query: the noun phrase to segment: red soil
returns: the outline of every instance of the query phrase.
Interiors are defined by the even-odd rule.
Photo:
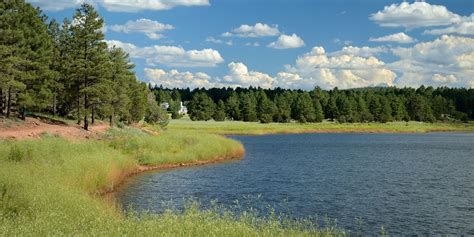
[[[8,127],[5,126],[4,122],[0,121],[0,139],[23,139],[40,138],[42,134],[46,133],[63,137],[69,139],[87,139],[91,137],[95,136],[105,131],[110,127],[106,124],[101,123],[89,126],[89,131],[84,130],[78,125],[71,126],[67,125],[63,125],[51,124],[43,122],[35,118],[27,118],[25,122],[14,124]]]

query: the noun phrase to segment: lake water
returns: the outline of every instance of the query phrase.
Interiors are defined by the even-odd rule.
[[[183,200],[191,198],[202,202],[205,207],[212,201],[230,208],[235,207],[235,201],[260,209],[270,206],[292,217],[314,218],[319,224],[325,216],[337,221],[337,226],[353,232],[361,232],[367,234],[378,234],[382,225],[389,234],[457,234],[474,235],[474,134],[454,133],[432,133],[428,134],[321,134],[242,136],[231,137],[242,142],[247,150],[244,160],[204,166],[148,173],[137,176],[130,180],[117,195],[118,200],[126,207],[130,205],[139,210],[149,210],[159,212],[170,203],[182,208]]]

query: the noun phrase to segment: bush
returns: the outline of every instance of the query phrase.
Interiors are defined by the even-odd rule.
[[[159,124],[161,127],[165,127],[169,122],[169,115],[159,106],[155,103],[151,104],[150,105],[146,112],[145,117],[145,121],[150,124],[154,125],[155,124]]]

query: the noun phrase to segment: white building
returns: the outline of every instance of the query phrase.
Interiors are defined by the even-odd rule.
[[[183,114],[187,114],[188,112],[187,108],[188,107],[184,106],[183,102],[180,102],[180,108],[179,113],[185,115]]]
[[[169,103],[165,102],[163,103],[161,103],[160,106],[162,109],[167,110],[169,107]]]

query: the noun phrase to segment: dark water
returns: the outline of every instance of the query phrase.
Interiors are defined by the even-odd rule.
[[[184,199],[192,198],[207,204],[214,200],[225,206],[233,206],[235,200],[249,200],[250,205],[260,207],[269,205],[293,217],[327,217],[337,220],[337,225],[353,232],[360,231],[367,234],[377,234],[382,225],[389,234],[459,234],[474,235],[474,134],[434,133],[430,134],[313,134],[293,135],[237,136],[232,138],[242,141],[246,149],[245,160],[206,166],[172,170],[141,175],[130,181],[118,195],[119,200],[125,207],[130,205],[140,210],[161,211],[165,202],[169,201],[180,206]]]

